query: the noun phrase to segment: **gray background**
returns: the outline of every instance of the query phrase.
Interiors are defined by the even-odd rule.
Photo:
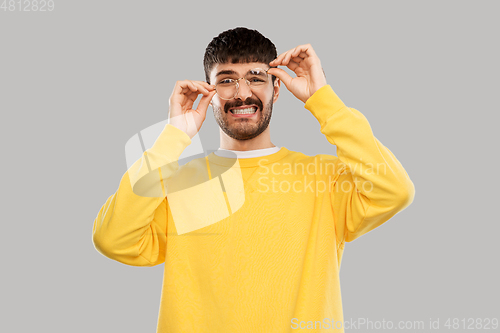
[[[150,268],[130,267],[108,259],[96,251],[91,240],[93,222],[106,199],[115,192],[127,168],[124,147],[128,139],[145,128],[167,119],[168,101],[176,80],[204,80],[202,58],[207,43],[222,31],[239,26],[257,29],[276,44],[279,54],[300,44],[311,43],[321,60],[330,85],[346,105],[357,109],[367,117],[377,138],[393,152],[406,169],[417,189],[413,204],[379,228],[346,245],[341,271],[342,293],[345,319],[367,318],[372,321],[425,321],[440,319],[441,329],[447,318],[499,318],[498,257],[498,145],[499,40],[498,1],[404,1],[206,2],[128,1],[57,1],[53,12],[0,12],[0,108],[2,112],[2,251],[4,260],[1,289],[3,308],[1,332],[155,332],[157,321],[164,264]],[[325,139],[315,118],[283,85],[280,98],[275,105],[271,124],[272,142],[309,155],[336,153],[336,149]],[[205,150],[218,148],[219,133],[210,108],[201,132]]]

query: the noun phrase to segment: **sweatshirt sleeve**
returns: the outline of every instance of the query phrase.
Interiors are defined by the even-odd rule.
[[[167,200],[164,185],[165,180],[174,174],[179,167],[178,160],[182,152],[191,142],[190,137],[183,131],[167,123],[151,148],[146,150],[143,154],[127,171],[122,177],[117,191],[109,197],[98,213],[93,225],[93,244],[100,253],[109,258],[128,265],[137,266],[152,266],[164,263],[167,238]]]
[[[305,107],[314,115],[321,125],[321,131],[326,137],[329,142],[337,146],[338,167],[335,171],[336,180],[330,189],[330,197],[335,220],[338,245],[342,245],[345,241],[350,242],[379,226],[410,205],[414,198],[415,191],[414,186],[408,175],[403,167],[390,150],[374,137],[372,130],[365,116],[357,110],[346,106],[332,89],[329,84],[317,90],[306,102]]]

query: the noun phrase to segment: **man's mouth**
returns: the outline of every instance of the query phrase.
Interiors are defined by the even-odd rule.
[[[232,114],[237,115],[252,115],[256,113],[258,109],[257,106],[253,105],[249,106],[244,106],[232,108],[229,110]]]

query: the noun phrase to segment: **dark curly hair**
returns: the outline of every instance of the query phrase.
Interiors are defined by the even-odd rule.
[[[216,37],[214,37],[207,47],[205,52],[203,64],[206,78],[206,82],[210,84],[210,73],[215,64],[232,63],[240,63],[259,62],[268,64],[277,57],[277,51],[275,46],[271,41],[256,30],[249,29],[244,27],[239,27],[222,32]],[[274,85],[276,77],[272,74],[272,81]]]

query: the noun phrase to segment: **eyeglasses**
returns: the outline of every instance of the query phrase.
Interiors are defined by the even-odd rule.
[[[235,98],[238,93],[239,89],[239,80],[245,79],[246,82],[253,91],[256,91],[266,86],[269,81],[270,81],[268,71],[260,68],[256,68],[250,70],[244,77],[236,79],[230,78],[223,78],[215,85],[215,89],[217,94],[221,99],[228,100]]]

